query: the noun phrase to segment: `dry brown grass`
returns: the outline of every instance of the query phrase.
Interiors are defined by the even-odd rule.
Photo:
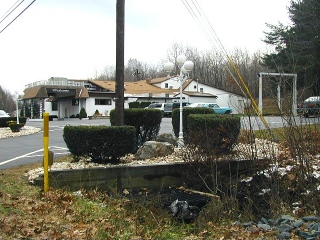
[[[255,239],[256,236],[252,236],[239,226],[233,226],[229,224],[213,222],[212,213],[209,207],[205,210],[204,215],[195,222],[190,224],[177,223],[160,205],[153,201],[149,202],[143,202],[117,196],[113,196],[99,191],[82,191],[82,196],[77,196],[73,193],[60,189],[51,189],[45,194],[41,188],[28,184],[23,174],[31,169],[40,167],[42,164],[32,164],[0,171],[0,238],[5,240],[28,239],[148,239],[199,239],[229,237],[236,239]],[[70,160],[67,158],[63,158],[59,161]]]

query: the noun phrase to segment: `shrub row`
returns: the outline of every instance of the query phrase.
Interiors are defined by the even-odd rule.
[[[6,123],[9,128],[10,128],[12,132],[19,132],[22,127],[24,127],[25,123],[18,123],[15,121],[7,121],[7,123]]]
[[[183,126],[184,142],[187,147],[195,149],[201,154],[213,156],[222,154],[229,153],[237,142],[241,126],[240,119],[241,119],[239,115],[214,114],[214,110],[207,108],[186,108],[183,109]],[[172,123],[175,134],[177,138],[179,133],[180,115],[179,109],[174,109],[172,115]]]
[[[197,108],[190,108],[187,107],[183,108],[183,114],[182,118],[183,128],[184,135],[187,134],[188,128],[188,116],[191,114],[214,114],[214,110],[210,108],[201,107]],[[180,118],[180,109],[174,109],[172,113],[172,124],[175,136],[178,137],[179,132]]]
[[[152,103],[150,102],[130,102],[129,104],[129,108],[144,108],[150,105]]]
[[[157,109],[150,109],[135,108],[131,109],[124,109],[124,125],[134,126],[136,131],[136,150],[147,141],[154,140],[157,136],[159,132],[162,119],[162,112]],[[110,115],[110,121],[112,126],[116,125],[115,124],[115,110],[111,110]]]
[[[15,121],[18,119],[15,117],[3,117],[5,118],[0,118],[0,128],[4,128],[8,127],[7,122],[10,121]],[[19,117],[19,123],[24,124],[26,123],[27,118],[25,117]]]
[[[113,161],[117,161],[121,157],[134,152],[136,144],[135,132],[135,128],[131,126],[65,126],[64,128],[63,137],[69,150],[73,156],[75,161],[79,161],[80,157],[90,157],[92,161],[96,162]]]
[[[188,119],[188,131],[186,135],[185,140],[186,144],[192,147],[197,149],[206,156],[217,156],[222,154],[226,154],[230,153],[234,146],[237,142],[241,127],[240,116],[236,115],[228,115],[208,114],[204,115],[198,114],[191,114]]]

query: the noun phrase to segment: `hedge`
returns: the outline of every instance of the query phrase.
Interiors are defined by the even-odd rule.
[[[150,109],[134,108],[132,109],[124,109],[124,125],[134,126],[136,130],[136,139],[137,141],[136,146],[137,150],[143,143],[147,141],[154,140],[157,136],[159,132],[162,119],[162,112],[157,109]],[[111,110],[110,115],[110,121],[112,126],[116,125],[115,124],[115,110]]]
[[[212,156],[216,156],[222,154],[227,154],[231,152],[238,139],[240,133],[241,123],[239,115],[229,115],[207,114],[191,114],[188,118],[188,132],[186,136],[184,136],[185,145],[189,146],[189,147],[198,149],[201,154]]]
[[[5,118],[0,118],[0,128],[4,128],[8,127],[7,122],[10,121],[15,121],[18,119],[15,117],[3,117]],[[19,117],[19,123],[24,124],[26,123],[27,119],[26,117]]]
[[[184,107],[183,110],[183,120],[182,118],[183,125],[183,129],[184,135],[187,134],[188,128],[188,116],[191,114],[213,114],[214,112],[214,110],[210,108],[201,107],[197,108]],[[179,133],[180,121],[180,109],[174,109],[172,113],[172,124],[175,136],[178,137]]]
[[[115,161],[129,153],[134,153],[135,149],[136,140],[135,135],[135,128],[130,126],[64,126],[63,136],[64,140],[69,150],[73,156],[75,161],[77,161],[82,157],[90,157],[92,161],[97,162],[111,161]]]

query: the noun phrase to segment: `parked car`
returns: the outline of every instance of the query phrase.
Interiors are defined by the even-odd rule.
[[[311,115],[313,115],[320,114],[320,96],[313,96],[308,98],[302,103],[298,104],[297,109],[297,113],[302,115],[307,118],[308,117]]]
[[[164,116],[171,117],[173,109],[180,108],[180,102],[169,102],[165,104],[164,111]],[[183,107],[188,106],[191,104],[187,102],[183,102],[182,105]]]
[[[9,114],[7,114],[4,110],[0,110],[0,118],[9,117],[10,117]]]
[[[145,108],[151,108],[158,109],[162,111],[164,111],[164,109],[165,103],[152,103],[147,107]]]
[[[188,106],[189,107],[203,107],[212,108],[215,112],[217,114],[228,114],[232,113],[232,109],[228,107],[220,107],[218,104],[214,103],[193,103]]]
[[[148,109],[157,109],[161,110],[163,116],[164,111],[165,103],[152,103],[147,107],[145,108]]]

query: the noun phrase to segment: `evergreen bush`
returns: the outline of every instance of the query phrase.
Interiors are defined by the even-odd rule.
[[[150,105],[152,103],[150,102],[130,102],[129,104],[129,108],[144,108]]]
[[[188,130],[188,116],[191,114],[213,114],[214,112],[214,110],[210,108],[201,107],[197,108],[184,107],[183,110],[183,120],[182,118],[183,126],[183,133],[184,135],[187,134]],[[180,109],[174,109],[172,113],[172,124],[175,136],[178,137],[179,133],[180,121]]]
[[[17,118],[15,117],[3,117],[5,118],[0,118],[0,128],[5,128],[10,126],[7,123],[7,122],[12,121],[16,122]],[[19,123],[24,124],[26,123],[27,119],[26,117],[19,117]]]
[[[16,121],[10,120],[11,121],[7,121],[6,123],[9,128],[10,128],[12,132],[19,132],[21,128],[26,124],[22,123],[19,123],[19,125]]]
[[[136,141],[135,134],[135,128],[131,126],[64,126],[63,136],[64,140],[69,150],[73,156],[75,161],[78,161],[82,157],[90,157],[92,161],[98,162],[111,161],[117,161],[121,157],[134,152],[135,148]]]
[[[137,139],[136,150],[147,141],[154,140],[158,135],[160,129],[160,125],[162,120],[162,112],[157,109],[150,109],[135,108],[131,109],[124,109],[124,125],[134,126],[136,130],[136,141]],[[111,110],[110,115],[110,121],[112,126],[115,125],[115,110]]]
[[[198,150],[200,154],[207,156],[217,156],[222,154],[226,154],[230,153],[237,141],[240,133],[241,123],[239,115],[229,115],[207,114],[191,114],[188,118],[188,134],[184,137],[185,145],[191,148]]]
[[[87,114],[85,108],[82,107],[80,111],[79,117],[80,119],[85,118],[87,118]]]

